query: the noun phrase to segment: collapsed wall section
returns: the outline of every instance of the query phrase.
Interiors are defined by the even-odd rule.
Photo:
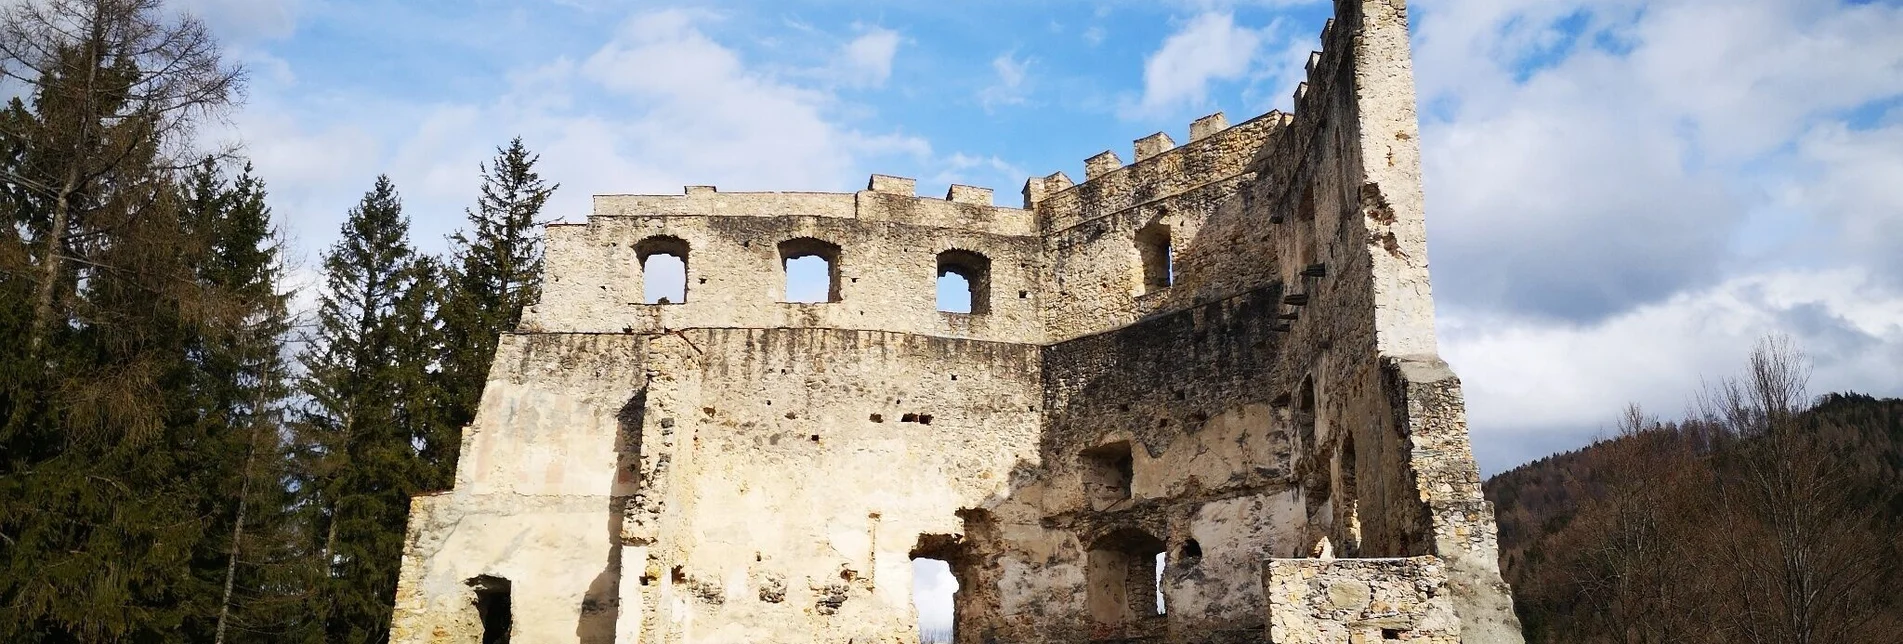
[[[1269,312],[1281,296],[1272,286],[1043,349],[1045,424],[1039,448],[1042,467],[1017,484],[1012,495],[985,507],[993,529],[973,547],[988,554],[989,575],[1006,598],[994,618],[960,641],[1069,642],[1084,641],[1257,642],[1263,633],[1259,563],[1262,553],[1297,549],[1305,536],[1301,499],[1290,475],[1291,438],[1287,417],[1276,409],[1262,382],[1272,377],[1283,348]]]

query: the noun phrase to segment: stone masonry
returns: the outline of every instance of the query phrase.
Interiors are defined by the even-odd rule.
[[[1404,0],[1338,0],[1290,113],[1271,112],[1232,126],[1219,114],[1196,120],[1181,146],[1162,133],[1136,140],[1132,164],[1107,151],[1086,161],[1081,183],[1059,173],[1025,182],[1022,208],[993,206],[991,190],[953,185],[945,199],[917,197],[912,179],[875,175],[859,193],[726,193],[700,186],[672,196],[598,195],[587,223],[549,226],[545,291],[517,331],[502,338],[475,422],[466,429],[454,489],[414,499],[393,622],[393,641],[714,644],[758,642],[916,643],[911,559],[944,559],[957,579],[954,635],[959,643],[1155,642],[1186,643],[1410,641],[1514,644],[1522,640],[1497,568],[1494,521],[1470,453],[1459,381],[1437,355],[1426,248],[1417,125]],[[684,302],[644,303],[644,260],[664,253],[686,264]],[[785,264],[812,255],[829,264],[827,302],[787,303]],[[971,313],[937,311],[933,283],[948,271],[970,280]]]

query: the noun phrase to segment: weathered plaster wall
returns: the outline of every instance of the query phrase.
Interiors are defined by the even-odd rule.
[[[664,498],[662,507],[646,508],[655,528],[632,539],[651,542],[648,569],[672,572],[655,580],[659,600],[650,610],[646,629],[665,642],[833,642],[906,641],[917,636],[912,605],[911,554],[940,534],[948,538],[964,532],[958,512],[1007,493],[1013,470],[1036,466],[1040,408],[1038,347],[880,332],[794,329],[703,329],[680,336],[698,350],[676,385],[679,408],[649,407],[647,425],[671,418],[676,441],[669,470],[650,479]]]
[[[400,642],[467,642],[480,631],[469,580],[486,574],[512,580],[516,614],[540,616],[515,622],[518,641],[629,642],[614,639],[613,619],[583,619],[583,607],[602,575],[612,575],[617,499],[631,491],[626,481],[617,480],[617,438],[626,431],[624,411],[644,377],[645,340],[642,336],[554,335],[507,335],[502,340],[475,422],[465,430],[455,490],[414,499],[396,603],[392,640]]]

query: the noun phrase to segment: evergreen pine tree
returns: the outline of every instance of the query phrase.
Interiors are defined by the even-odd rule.
[[[282,433],[288,374],[283,354],[289,330],[288,294],[281,290],[282,260],[263,184],[247,164],[234,180],[228,180],[216,160],[208,158],[190,170],[182,183],[184,220],[203,242],[196,271],[209,297],[205,312],[218,322],[198,338],[190,354],[197,366],[199,422],[222,441],[215,486],[207,492],[205,515],[213,529],[201,543],[197,573],[219,589],[215,613],[194,616],[185,632],[192,639],[204,641],[278,639],[296,631],[300,618],[293,606],[301,596],[295,572],[303,561],[290,514],[291,498],[283,484],[288,474]]]
[[[500,334],[515,329],[525,308],[539,297],[542,268],[542,248],[538,231],[543,206],[559,186],[545,182],[533,168],[539,157],[530,153],[518,136],[482,168],[484,180],[477,208],[467,211],[469,231],[453,234],[446,299],[442,312],[445,347],[442,383],[447,401],[444,431],[423,441],[425,459],[435,468],[433,486],[443,488],[450,484],[459,448],[460,429],[473,420]]]
[[[201,26],[189,21],[173,22],[153,2],[50,1],[12,4],[0,11],[0,62],[13,77],[26,80],[27,100],[12,99],[0,119],[0,176],[9,220],[0,236],[0,641],[18,642],[176,639],[199,616],[215,614],[220,588],[203,572],[213,532],[205,511],[217,503],[219,476],[234,457],[218,426],[203,421],[200,371],[191,350],[220,323],[210,311],[223,296],[199,279],[198,263],[206,258],[207,238],[187,217],[164,154],[188,118],[224,101],[231,82]]]
[[[429,370],[431,349],[418,349],[416,335],[427,322],[432,303],[416,301],[428,262],[419,260],[408,243],[408,224],[395,189],[387,177],[379,177],[343,226],[341,237],[323,257],[327,285],[317,312],[316,336],[300,358],[307,372],[299,387],[309,401],[298,416],[305,460],[302,485],[309,490],[310,525],[318,568],[315,610],[322,612],[326,641],[349,642],[379,641],[386,638],[410,496],[423,490],[411,423],[416,411],[415,372]]]

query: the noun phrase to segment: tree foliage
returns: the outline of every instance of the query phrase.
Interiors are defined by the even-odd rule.
[[[472,421],[500,334],[517,328],[524,309],[538,298],[542,271],[541,243],[535,230],[540,224],[541,210],[558,186],[545,182],[533,168],[538,158],[530,153],[518,136],[481,169],[484,179],[477,208],[467,211],[469,230],[451,236],[451,257],[447,269],[449,286],[443,309],[444,356],[442,385],[448,400],[446,427],[454,431]],[[458,435],[452,431],[425,443],[424,449],[433,463],[451,463],[459,447]],[[447,487],[450,470],[439,468],[437,483]]]
[[[1888,642],[1903,624],[1903,605],[1893,591],[1903,573],[1903,401],[1835,394],[1811,402],[1805,390],[1809,363],[1785,340],[1773,338],[1756,348],[1743,375],[1718,381],[1700,395],[1691,418],[1666,423],[1629,408],[1617,437],[1574,453],[1551,457],[1494,477],[1486,490],[1498,507],[1504,568],[1531,642],[1741,642],[1795,644],[1819,642]]]
[[[204,154],[194,130],[241,95],[243,70],[227,64],[202,24],[153,0],[33,0],[0,8],[0,75],[25,91],[0,109],[0,294],[0,642],[202,641],[372,642],[386,639],[410,496],[447,486],[455,466],[459,428],[469,420],[498,333],[513,327],[537,291],[541,259],[534,221],[553,188],[533,172],[534,156],[515,140],[484,170],[485,188],[449,263],[415,253],[394,184],[379,177],[323,260],[325,280],[313,326],[296,355],[283,249],[261,177],[229,150]]]

